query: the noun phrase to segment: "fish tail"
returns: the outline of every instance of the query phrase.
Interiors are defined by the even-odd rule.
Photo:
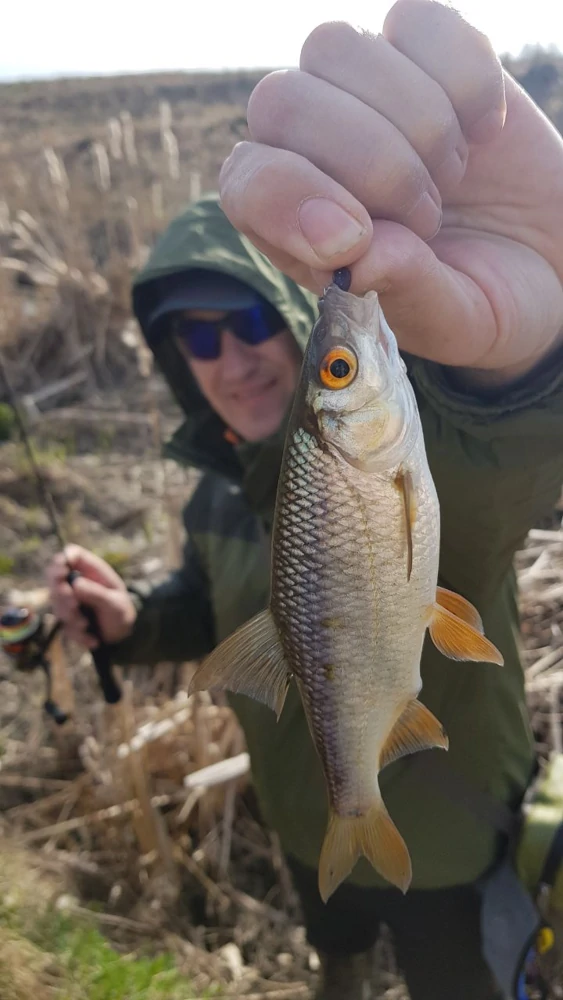
[[[324,903],[351,872],[360,856],[364,855],[382,876],[405,893],[409,887],[412,875],[411,860],[406,846],[380,797],[363,816],[340,816],[332,809],[319,861],[319,890]]]

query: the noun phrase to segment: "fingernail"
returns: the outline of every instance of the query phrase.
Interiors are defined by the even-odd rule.
[[[466,129],[466,133],[471,142],[484,143],[490,141],[498,136],[504,124],[506,116],[506,108],[491,110],[470,127]]]
[[[351,249],[362,239],[366,232],[365,226],[357,219],[335,202],[319,197],[306,199],[299,207],[298,220],[300,230],[316,254],[322,259],[329,260],[336,255],[344,253]]]
[[[407,217],[408,227],[414,231],[424,239],[431,239],[440,229],[442,218],[442,212],[441,205],[432,196],[427,190],[421,197]]]
[[[454,149],[434,172],[434,176],[439,180],[442,187],[449,187],[457,185],[462,179],[465,173],[466,167],[466,160],[460,154],[459,149]]]

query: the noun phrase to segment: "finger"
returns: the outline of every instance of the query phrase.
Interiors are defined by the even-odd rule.
[[[113,596],[115,591],[99,583],[84,576],[79,576],[73,584],[74,595],[79,605],[85,605],[96,611],[106,611],[113,607]]]
[[[237,144],[221,170],[219,185],[223,210],[233,225],[243,233],[253,233],[261,240],[309,268],[340,267],[357,260],[369,246],[372,226],[369,214],[361,203],[340,185],[305,159],[293,153],[243,141]]]
[[[57,589],[51,591],[51,602],[53,610],[57,618],[64,622],[68,622],[78,611],[78,602],[70,586],[66,582]]]
[[[418,66],[395,48],[381,35],[374,36],[357,30],[346,22],[330,22],[318,26],[307,38],[301,51],[300,68],[350,94],[393,124],[417,153],[440,190],[454,187],[463,178],[468,155],[468,148],[452,104],[441,86]]]
[[[65,555],[68,566],[83,576],[102,585],[107,589],[114,589],[123,590],[124,586],[123,580],[119,576],[105,561],[91,552],[77,545],[70,545],[65,548]]]
[[[430,0],[398,0],[388,13],[383,26],[383,34],[393,47],[407,57],[437,82],[449,97],[466,138],[473,142],[488,142],[499,133],[504,123],[506,108],[502,66],[489,40],[470,24],[453,8]]]
[[[93,650],[99,646],[99,640],[88,633],[86,627],[83,628],[78,625],[73,624],[69,624],[65,625],[64,631],[67,638],[81,647],[89,650]]]
[[[58,553],[51,561],[46,568],[46,577],[47,581],[50,586],[58,586],[61,582],[65,580],[68,575],[68,565],[65,557],[62,553]]]
[[[281,70],[263,78],[252,93],[247,112],[249,128],[253,139],[263,144],[292,152],[304,158],[351,193],[367,210],[371,216],[402,222],[425,240],[434,236],[441,222],[441,202],[439,193],[424,163],[395,125],[361,101],[329,83],[301,71]]]
[[[435,253],[438,236],[431,246],[418,238],[406,228],[394,223],[379,221],[374,223],[372,243],[367,253],[353,266],[351,291],[361,295],[371,288],[378,292],[384,314],[402,350],[441,364],[467,367],[478,366],[490,351],[496,336],[495,316],[488,299],[479,286],[466,275],[440,260]],[[331,272],[321,272],[316,275],[318,287],[322,289],[330,280]]]

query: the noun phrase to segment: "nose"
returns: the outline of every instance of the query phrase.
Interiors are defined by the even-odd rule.
[[[227,328],[223,330],[221,344],[221,358],[223,373],[225,380],[235,382],[247,378],[253,373],[258,360],[252,345],[246,344],[238,338]]]

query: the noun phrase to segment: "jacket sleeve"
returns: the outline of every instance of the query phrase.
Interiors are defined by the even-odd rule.
[[[209,585],[195,543],[188,537],[184,550],[182,567],[160,584],[151,589],[138,585],[129,588],[138,612],[133,632],[128,638],[110,647],[112,661],[117,664],[153,665],[163,661],[179,662],[197,659],[209,653],[215,646],[213,613],[209,592]]]
[[[445,370],[438,365],[411,358],[407,363],[419,404],[430,466],[440,499],[442,544],[440,572],[443,582],[472,598],[495,593],[511,568],[515,553],[521,546],[528,532],[541,517],[551,513],[560,496],[563,479],[563,354],[562,350],[536,372],[512,386],[498,392],[494,398],[481,397],[453,389]]]

